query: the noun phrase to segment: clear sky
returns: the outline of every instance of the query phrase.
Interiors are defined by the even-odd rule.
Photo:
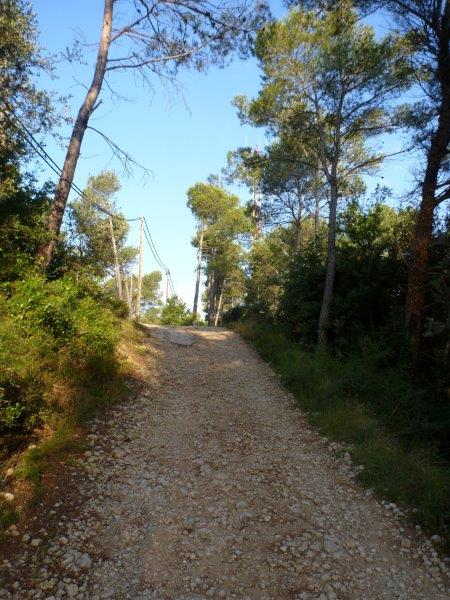
[[[132,178],[120,173],[120,165],[111,157],[111,152],[96,133],[87,132],[75,177],[76,184],[83,189],[89,176],[111,168],[117,171],[123,184],[117,202],[126,217],[146,216],[161,257],[171,271],[177,294],[191,307],[193,296],[195,253],[190,243],[195,225],[186,203],[186,190],[193,184],[219,172],[224,165],[228,151],[244,145],[264,147],[265,143],[264,132],[258,129],[241,126],[230,101],[238,94],[254,96],[259,89],[260,77],[255,60],[235,61],[224,69],[213,68],[204,74],[185,70],[179,78],[179,91],[155,79],[153,89],[149,89],[129,73],[111,76],[110,83],[119,96],[113,97],[104,87],[101,104],[91,119],[92,126],[100,129],[151,171],[152,175],[144,180],[140,171],[136,168]],[[100,0],[78,0],[74,2],[62,2],[55,0],[32,0],[38,19],[41,43],[46,51],[57,54],[70,45],[76,37],[82,37],[88,43],[96,43],[103,4]],[[74,66],[63,60],[58,61],[54,80],[42,80],[41,86],[55,90],[56,94],[70,94],[70,115],[76,115],[86,85],[90,84],[94,55],[87,53],[87,65]],[[408,183],[408,160],[388,161],[370,185],[381,182],[401,193]],[[46,148],[59,165],[64,161],[64,147],[47,138]],[[158,267],[146,249],[145,268],[148,272]],[[138,233],[132,223],[130,243],[137,245]],[[277,14],[281,13],[280,3],[271,5]],[[43,169],[40,177],[53,177]],[[245,199],[245,191],[240,189],[241,196]]]

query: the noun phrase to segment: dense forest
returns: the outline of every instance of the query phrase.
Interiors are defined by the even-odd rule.
[[[157,11],[151,3],[106,1],[92,79],[73,122],[62,167],[53,164],[38,137],[56,134],[65,118],[64,102],[37,86],[38,74],[51,72],[51,60],[38,45],[36,16],[26,0],[0,0],[0,441],[0,461],[44,432],[59,432],[120,392],[121,366],[117,351],[126,318],[170,325],[204,324],[231,327],[245,336],[272,365],[317,426],[329,437],[348,444],[362,468],[360,480],[386,497],[414,507],[416,519],[432,531],[445,532],[449,503],[450,422],[449,383],[449,219],[446,211],[450,193],[450,3],[446,0],[288,1],[285,16],[277,21],[263,3],[159,2]],[[264,148],[231,148],[221,172],[191,185],[186,199],[197,226],[192,242],[196,249],[195,294],[192,310],[173,294],[159,292],[163,272],[135,273],[140,249],[127,245],[129,222],[117,207],[120,178],[113,169],[93,174],[81,190],[73,183],[83,139],[105,88],[117,72],[132,73],[143,82],[177,77],[179,70],[223,66],[233,54],[256,57],[262,79],[257,97],[235,96],[236,117],[244,124],[263,129],[268,141]],[[401,153],[413,157],[415,182],[405,198],[398,198],[389,187],[370,183],[387,160]],[[56,172],[57,182],[38,185],[32,165],[37,156]],[[399,150],[384,152],[380,140],[402,139]],[[381,35],[372,24],[381,13],[391,29]],[[130,155],[107,139],[120,161],[132,161]],[[2,505],[5,523],[14,517]]]

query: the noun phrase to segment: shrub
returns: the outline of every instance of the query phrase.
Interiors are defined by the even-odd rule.
[[[180,325],[193,325],[193,318],[185,303],[175,295],[170,298],[168,298],[166,303],[161,310],[160,323],[163,325],[171,325],[175,326]]]
[[[38,276],[32,276],[23,281],[8,285],[0,296],[0,434],[29,431],[46,421],[50,415],[63,411],[75,412],[78,407],[70,403],[70,391],[101,385],[102,381],[113,374],[116,366],[115,347],[118,340],[117,320],[112,311],[90,295],[87,290],[68,277],[49,282]]]

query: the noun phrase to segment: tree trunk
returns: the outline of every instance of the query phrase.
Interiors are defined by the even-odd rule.
[[[216,301],[216,290],[217,286],[215,277],[209,275],[208,298],[208,325],[211,326],[214,324],[215,307]]]
[[[437,128],[432,137],[427,156],[427,161],[422,189],[422,197],[417,217],[414,237],[411,247],[412,253],[408,273],[408,284],[406,302],[406,324],[410,335],[411,347],[414,362],[418,360],[422,338],[426,305],[426,290],[429,262],[429,254],[432,234],[434,210],[440,201],[437,192],[440,171],[443,163],[447,156],[450,142],[450,57],[448,43],[450,32],[450,7],[448,2],[442,20],[439,60],[438,65],[438,77],[440,82],[442,98],[440,106]]]
[[[114,0],[104,0],[104,13],[95,69],[93,79],[78,113],[72,132],[60,178],[57,186],[48,221],[48,228],[50,236],[49,241],[40,248],[38,255],[44,268],[48,267],[51,261],[61,227],[67,202],[79,156],[82,142],[91,115],[94,109],[101,90],[105,74],[111,37]]]
[[[214,324],[215,328],[216,326],[217,328],[220,317],[220,315],[222,307],[223,296],[224,288],[224,283],[221,288],[220,294],[219,296],[218,303],[215,315]]]
[[[294,223],[295,231],[295,251],[298,252],[300,251],[302,243],[302,231],[303,225],[302,210],[300,209]]]
[[[338,191],[337,181],[334,179],[330,185],[329,217],[328,230],[327,265],[324,288],[318,326],[318,346],[325,346],[327,342],[327,333],[329,324],[335,276],[336,256],[336,223],[337,213]]]
[[[201,266],[203,243],[203,239],[204,231],[203,224],[200,233],[198,252],[197,261],[197,267],[196,280],[194,300],[193,309],[193,317],[194,321],[197,317],[199,292],[200,287],[201,271]]]
[[[320,202],[318,198],[315,199],[314,221],[314,239],[316,246],[318,241],[319,225],[319,220]]]
[[[111,216],[110,215],[108,219],[109,225],[114,261],[116,277],[116,282],[119,300],[123,298],[122,289],[122,281],[120,267],[119,263],[118,258],[117,248],[115,239],[113,223]]]
[[[132,318],[132,296],[130,278],[125,276],[123,279],[127,303],[129,310],[129,318]]]
[[[254,234],[254,240],[261,238],[261,200],[259,195],[259,191],[258,187],[259,183],[257,178],[255,178],[253,184],[253,198],[251,211],[253,223],[255,227]]]
[[[134,294],[133,285],[133,274],[130,274],[129,279],[129,294],[130,312],[130,316],[132,319],[134,315],[133,306],[133,292]]]

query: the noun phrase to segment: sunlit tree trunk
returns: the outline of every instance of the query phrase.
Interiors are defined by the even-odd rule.
[[[43,267],[47,267],[51,261],[54,250],[61,227],[67,202],[80,153],[82,141],[87,128],[90,117],[94,109],[101,90],[106,70],[111,37],[114,0],[104,0],[104,10],[100,40],[93,79],[80,108],[73,128],[60,178],[58,182],[48,222],[48,228],[50,236],[49,241],[40,248],[39,254]]]
[[[220,316],[221,313],[223,300],[224,284],[222,284],[220,294],[218,300],[215,316],[214,322],[214,326],[217,327],[219,322]]]

